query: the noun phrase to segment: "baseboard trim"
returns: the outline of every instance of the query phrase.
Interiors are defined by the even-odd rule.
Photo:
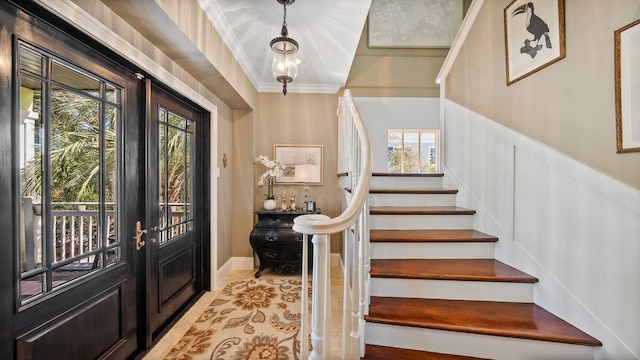
[[[253,270],[254,268],[254,261],[253,257],[232,257],[231,259],[233,262],[232,270]]]

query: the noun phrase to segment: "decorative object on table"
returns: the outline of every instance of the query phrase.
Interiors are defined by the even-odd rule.
[[[510,85],[564,58],[565,54],[565,41],[564,0],[536,0],[532,1],[514,0],[504,10],[504,17],[506,57],[506,83]]]
[[[615,31],[615,88],[616,110],[616,133],[617,153],[640,152],[640,80],[639,82],[640,64],[637,60],[640,56],[640,20],[637,20]]]
[[[279,195],[281,198],[281,211],[287,211],[288,209],[288,205],[286,195],[286,191],[284,191]]]
[[[310,200],[309,195],[309,182],[311,179],[311,172],[312,170],[311,165],[302,164],[300,165],[296,165],[295,172],[294,180],[297,182],[303,182],[304,184],[303,206],[303,210],[306,210]]]
[[[257,184],[259,188],[265,185],[265,180],[268,185],[267,188],[267,192],[265,195],[264,208],[267,210],[274,210],[276,207],[276,203],[275,196],[273,192],[273,180],[274,178],[283,174],[284,168],[283,164],[276,160],[269,160],[267,156],[261,154],[254,159],[254,164],[260,164],[264,166],[267,170],[261,175]]]
[[[323,145],[284,145],[276,144],[274,147],[274,158],[284,166],[284,172],[280,175],[276,176],[275,180],[276,184],[292,184],[301,185],[305,183],[312,185],[322,185],[323,181]],[[296,172],[301,172],[309,170],[308,181],[297,180],[296,176]]]
[[[306,211],[309,212],[316,212],[316,205],[315,201],[312,201],[310,200],[306,202]]]
[[[285,97],[287,94],[287,84],[296,79],[298,72],[298,66],[299,60],[296,56],[299,48],[297,41],[289,37],[286,19],[286,14],[287,6],[293,4],[296,0],[275,0],[284,7],[283,22],[280,36],[271,40],[270,47],[274,54],[274,58],[272,64],[272,72],[277,81],[282,83],[282,92]]]
[[[291,211],[296,211],[297,206],[295,201],[296,195],[297,194],[292,191],[290,201],[290,207]]]
[[[372,0],[368,21],[368,46],[372,48],[378,47],[393,48],[447,48],[451,46],[463,19],[463,0],[458,0]]]
[[[258,221],[255,226],[250,235],[250,243],[260,262],[259,270],[255,273],[255,277],[258,278],[265,269],[270,268],[277,273],[291,273],[300,272],[302,265],[302,247],[303,235],[293,230],[294,218],[301,215],[310,214],[303,209],[298,209],[300,210],[283,212],[279,211],[255,211],[258,217]],[[309,237],[309,259],[313,259],[313,247],[311,243],[312,237]],[[316,209],[316,213],[320,213],[320,209]],[[312,266],[312,261],[310,261],[308,266]]]

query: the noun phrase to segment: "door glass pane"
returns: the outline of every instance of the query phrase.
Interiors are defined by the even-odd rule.
[[[159,135],[158,148],[158,172],[159,194],[159,222],[158,227],[161,229],[167,229],[167,210],[166,205],[167,201],[166,192],[166,180],[167,172],[166,170],[167,166],[165,153],[167,149],[167,137],[166,133],[167,129],[167,113],[164,109],[160,109],[158,114],[159,120],[158,118],[159,127],[158,131]],[[160,242],[162,243],[165,241],[166,231],[160,231]]]
[[[56,82],[78,90],[84,91],[93,95],[94,96],[99,96],[100,84],[97,80],[59,63],[56,61],[52,61],[52,80]]]
[[[118,159],[117,152],[118,146],[117,129],[119,110],[112,105],[106,105],[105,114],[105,119],[103,120],[104,136],[104,182],[105,186],[104,191],[104,197],[107,225],[106,232],[107,245],[112,245],[118,242],[118,238],[116,232],[118,228],[117,223],[117,218],[116,205],[118,190],[118,178],[117,174],[118,164]],[[119,255],[114,253],[112,256],[116,257]]]
[[[39,53],[33,52],[28,49],[24,47],[20,49],[20,66],[22,71],[31,73],[37,75],[44,75],[44,67],[42,66],[43,58]]]
[[[105,87],[105,99],[115,104],[120,104],[120,91],[116,88],[113,86],[109,84],[108,83]]]
[[[42,104],[42,82],[26,76],[20,76],[20,113],[19,117],[20,169],[20,240],[19,238],[21,284],[20,295],[21,299],[28,299],[43,292],[44,282],[43,269],[46,249],[44,245],[42,209],[43,180],[43,151],[42,136],[44,132],[41,114]],[[32,60],[37,56],[29,52],[21,51],[24,56],[20,59],[29,66],[29,72],[39,73],[40,72],[35,66],[42,60]]]
[[[160,234],[161,244],[193,230],[192,221],[191,203],[192,189],[192,172],[191,168],[193,152],[192,150],[193,144],[192,122],[182,116],[160,109],[158,113],[159,135],[159,192],[160,214],[160,228],[163,229]]]
[[[85,230],[80,236],[81,222],[78,206],[99,204],[100,198],[100,106],[99,101],[65,90],[54,88],[51,95],[50,157],[49,161],[50,173],[49,179],[51,212],[53,225],[53,235],[55,239],[55,263],[63,261],[84,253],[88,248]],[[96,223],[100,224],[97,216]]]
[[[98,259],[94,256],[86,256],[52,270],[52,287],[55,288],[80,277],[98,269]]]
[[[192,201],[192,194],[191,189],[192,177],[191,166],[192,142],[191,137],[188,132],[186,137],[185,154],[185,185],[184,189],[185,195],[184,194],[185,203],[185,208],[184,206],[185,213],[184,217],[186,221],[192,219],[191,207]],[[190,228],[187,230],[191,230]]]

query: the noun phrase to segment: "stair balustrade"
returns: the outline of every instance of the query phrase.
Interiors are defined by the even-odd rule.
[[[371,170],[371,148],[366,129],[349,90],[345,90],[338,107],[340,152],[339,157],[339,171],[347,170],[351,193],[346,196],[347,206],[339,216],[331,218],[325,215],[303,215],[294,219],[293,229],[303,234],[303,269],[308,269],[308,240],[311,235],[314,248],[311,315],[308,310],[308,277],[307,271],[302,271],[302,291],[300,346],[301,358],[315,360],[328,359],[331,352],[330,336],[326,336],[331,331],[330,254],[330,235],[342,232],[343,236],[344,274],[343,318],[342,333],[342,359],[356,359],[364,355],[364,318],[368,301],[369,245],[368,217],[369,211],[367,200]],[[310,331],[312,350],[309,354],[308,342],[310,316],[312,321]]]

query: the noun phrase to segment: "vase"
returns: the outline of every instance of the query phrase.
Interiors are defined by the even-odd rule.
[[[263,206],[265,210],[274,210],[276,207],[276,200],[274,199],[265,199],[264,202]]]

